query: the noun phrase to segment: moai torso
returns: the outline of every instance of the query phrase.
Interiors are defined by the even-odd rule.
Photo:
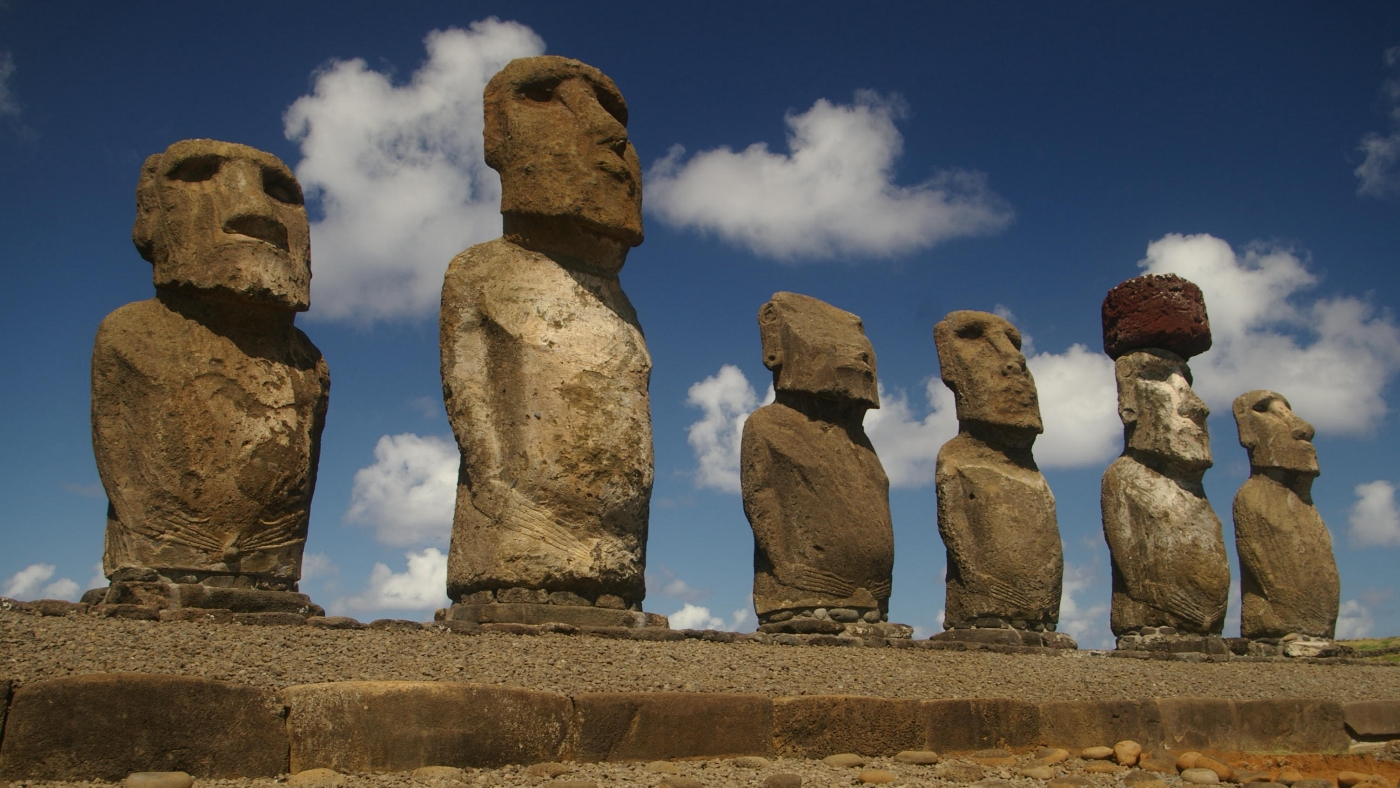
[[[795,616],[811,619],[822,609],[839,618],[828,624],[835,631],[868,625],[902,627],[894,636],[907,636],[907,626],[882,624],[888,611],[894,551],[887,478],[861,423],[867,410],[878,405],[874,352],[858,317],[813,298],[792,293],[777,293],[759,312],[765,365],[774,372],[776,400],[751,414],[743,427],[740,474],[744,509],[754,534],[754,603],[761,624],[780,624]]]
[[[943,380],[954,392],[961,432],[939,450],[935,472],[939,530],[947,551],[945,626],[979,626],[1051,629],[1057,624],[1062,587],[1063,559],[1053,494],[1031,455],[1033,442],[1042,429],[1035,386],[1020,350],[1020,335],[1008,321],[989,313],[961,310],[950,314],[934,328]]]
[[[157,298],[121,307],[103,320],[95,342],[92,371],[92,423],[95,458],[109,501],[104,570],[114,580],[160,581],[281,591],[296,590],[330,389],[326,362],[292,320],[309,302],[309,232],[300,190],[289,170],[272,155],[244,146],[207,140],[189,140],[147,160],[138,189],[137,247],[154,266]]]
[[[1311,485],[1318,472],[1312,426],[1293,414],[1287,401],[1275,392],[1252,391],[1238,397],[1233,406],[1242,444],[1250,453],[1252,475],[1239,490],[1234,501],[1235,536],[1241,571],[1241,635],[1246,638],[1279,638],[1293,633],[1332,639],[1340,601],[1340,583],[1329,532],[1311,499]]]
[[[484,92],[486,162],[501,174],[504,238],[469,248],[453,260],[445,277],[440,322],[444,397],[462,457],[448,571],[448,593],[464,618],[484,615],[476,606],[510,602],[638,610],[645,595],[645,553],[653,464],[648,388],[651,363],[638,320],[617,279],[629,250],[642,242],[640,164],[626,131],[627,108],[615,85],[597,69],[566,58],[547,56],[514,60],[493,78]],[[511,614],[597,623],[576,611],[537,610]]]

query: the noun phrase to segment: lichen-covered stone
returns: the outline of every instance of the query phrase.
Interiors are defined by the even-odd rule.
[[[1197,285],[1173,274],[1147,274],[1123,282],[1109,291],[1102,304],[1103,341],[1105,353],[1115,359],[1133,350],[1149,348],[1161,348],[1172,352],[1186,360],[1211,348],[1211,333],[1203,295]]]
[[[640,164],[625,127],[626,106],[613,83],[598,70],[573,60],[553,56],[514,60],[492,79],[485,92],[486,158],[501,173],[505,237],[472,247],[453,259],[445,278],[440,319],[442,374],[447,412],[463,456],[448,570],[448,593],[454,600],[483,591],[516,588],[572,592],[591,602],[610,594],[631,608],[644,598],[644,566],[653,461],[648,389],[651,362],[637,317],[617,278],[629,250],[642,241]]]
[[[104,570],[113,579],[198,582],[280,590],[296,589],[328,400],[329,374],[320,352],[292,322],[309,305],[309,229],[300,189],[287,166],[272,155],[245,146],[209,140],[185,140],[146,160],[138,187],[138,214],[133,235],[138,250],[153,264],[157,298],[124,306],[104,318],[97,335],[92,360],[92,431],[97,466],[109,500]]]
[[[744,508],[755,537],[754,602],[761,623],[772,614],[807,608],[836,608],[887,613],[893,561],[893,533],[888,500],[888,480],[861,423],[867,410],[878,405],[874,352],[858,317],[813,298],[791,293],[777,293],[758,313],[765,365],[773,371],[776,401],[751,413],[744,426],[741,447],[741,483]]]
[[[1247,638],[1277,638],[1292,633],[1332,639],[1340,602],[1340,581],[1328,530],[1311,499],[1311,485],[1319,472],[1311,425],[1294,414],[1285,397],[1270,391],[1251,391],[1235,399],[1233,408],[1241,444],[1250,453],[1251,475],[1236,495],[1233,508],[1237,551],[1240,559],[1242,604],[1241,635]]]
[[[1229,566],[1220,522],[1206,498],[1201,479],[1212,463],[1206,421],[1209,410],[1190,388],[1190,371],[1182,357],[1163,349],[1135,350],[1115,360],[1120,417],[1125,426],[1125,451],[1104,473],[1101,498],[1103,525],[1111,556],[1113,593],[1110,623],[1114,635],[1126,635],[1147,626],[1171,626],[1188,635],[1218,635],[1222,631],[1229,587]]]
[[[978,618],[990,617],[1053,626],[1058,620],[1063,570],[1063,558],[1053,494],[1034,461],[1031,448],[1042,429],[1035,384],[1020,349],[1020,333],[1005,319],[985,312],[955,311],[935,326],[934,335],[944,382],[955,394],[960,433],[939,450],[936,468],[939,530],[947,550],[945,626],[971,624]]]

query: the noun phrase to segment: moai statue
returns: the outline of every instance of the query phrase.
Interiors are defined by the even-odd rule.
[[[643,242],[640,163],[626,130],[627,107],[615,84],[597,69],[565,57],[545,56],[513,60],[485,88],[485,158],[501,176],[504,237],[471,247],[453,259],[445,276],[440,315],[441,370],[447,411],[462,457],[448,568],[447,592],[455,604],[440,615],[456,620],[618,626],[666,626],[665,617],[641,613],[653,456],[648,390],[651,362],[636,314],[617,278],[630,249]]]
[[[1251,475],[1234,498],[1233,510],[1237,551],[1240,560],[1242,601],[1241,636],[1259,642],[1250,648],[1260,654],[1284,653],[1289,656],[1316,656],[1340,653],[1333,640],[1339,607],[1340,582],[1328,530],[1313,503],[1310,489],[1319,472],[1311,425],[1293,413],[1287,400],[1277,392],[1257,390],[1240,395],[1232,404],[1241,445],[1249,452]]]
[[[754,603],[762,631],[801,634],[846,634],[855,636],[910,637],[913,628],[887,622],[894,551],[887,478],[861,423],[867,410],[879,407],[874,351],[857,316],[810,297],[780,291],[759,310],[759,324],[765,365],[774,373],[775,401],[751,413],[743,426],[740,474],[744,509],[755,536]]]
[[[954,393],[960,433],[940,448],[936,468],[938,527],[948,552],[944,632],[934,639],[1076,648],[1075,640],[1057,631],[1063,572],[1063,558],[1053,494],[1033,458],[1032,447],[1042,427],[1035,384],[1021,352],[1021,336],[1013,325],[997,315],[975,311],[953,311],[933,328],[943,380]]]
[[[297,589],[329,393],[329,373],[321,353],[294,324],[295,313],[309,309],[309,228],[300,187],[289,169],[276,156],[242,145],[210,140],[185,140],[147,159],[140,174],[133,240],[141,255],[153,265],[156,298],[120,307],[103,320],[96,338],[92,363],[92,422],[94,454],[109,501],[103,567],[112,587],[89,592],[87,600],[155,606],[322,613]]]
[[[1221,523],[1207,500],[1200,480],[1212,463],[1207,426],[1208,408],[1191,389],[1192,378],[1186,359],[1210,348],[1210,331],[1203,298],[1198,286],[1171,274],[1141,276],[1122,283],[1108,292],[1102,307],[1105,352],[1115,360],[1120,419],[1124,423],[1125,450],[1103,475],[1101,501],[1104,530],[1112,561],[1111,627],[1121,649],[1227,652],[1221,635],[1229,590],[1229,570]]]

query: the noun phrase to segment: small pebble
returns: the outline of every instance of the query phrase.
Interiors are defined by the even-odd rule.
[[[871,769],[860,772],[857,778],[859,782],[867,784],[884,784],[893,782],[898,778],[893,772],[877,769]]]
[[[893,757],[896,762],[913,765],[932,765],[939,763],[939,756],[936,752],[923,750],[919,751],[912,751],[906,750],[898,753]]]
[[[669,788],[703,788],[704,783],[697,779],[689,777],[676,775],[669,775],[661,779],[660,786],[669,786]]]
[[[1286,786],[1290,786],[1299,781],[1304,779],[1302,774],[1296,768],[1290,767],[1284,767],[1278,774],[1275,781]]]
[[[969,756],[969,759],[983,766],[996,767],[1009,766],[1015,763],[1015,756],[1006,750],[998,749],[989,749],[976,752]]]
[[[182,771],[170,771],[166,772],[137,772],[130,775],[122,782],[126,788],[190,788],[193,781],[191,775]]]
[[[1311,778],[1296,780],[1292,785],[1296,788],[1332,788],[1332,783],[1330,780]]]
[[[326,768],[315,768],[302,771],[288,777],[286,784],[292,788],[329,788],[346,785],[345,776],[334,770]]]
[[[1054,776],[1053,771],[1047,766],[1042,765],[1033,767],[1022,769],[1017,772],[1018,776],[1039,780],[1051,780]]]
[[[1188,751],[1177,756],[1176,761],[1176,769],[1183,770],[1195,767],[1196,762],[1201,756],[1200,752]]]
[[[763,788],[801,788],[802,782],[801,776],[791,773],[777,773],[766,778],[763,783]]]
[[[1268,773],[1246,769],[1233,769],[1231,778],[1233,782],[1241,784],[1250,784],[1270,781]]]
[[[1060,748],[1046,747],[1037,751],[1034,756],[1037,761],[1044,765],[1049,766],[1057,764],[1066,760],[1070,757],[1070,753],[1066,750]]]
[[[1231,767],[1219,761],[1204,755],[1200,755],[1196,760],[1193,768],[1201,768],[1208,769],[1214,772],[1220,781],[1226,781],[1231,779],[1232,773]]]
[[[1207,785],[1216,784],[1220,782],[1218,774],[1213,770],[1206,768],[1187,768],[1181,772],[1180,776],[1183,782],[1201,785]]]
[[[676,765],[666,761],[654,761],[647,764],[645,768],[648,772],[674,775],[679,774],[680,770]]]
[[[1114,749],[1106,746],[1096,746],[1083,749],[1080,753],[1081,758],[1087,760],[1106,760],[1114,755]]]
[[[730,763],[738,767],[748,769],[764,769],[772,765],[770,760],[760,756],[741,756],[730,760]]]
[[[822,761],[826,765],[839,768],[852,768],[864,766],[867,761],[861,756],[850,753],[844,753],[842,754],[836,754],[823,758]]]
[[[1115,744],[1113,748],[1114,757],[1120,765],[1130,767],[1136,765],[1142,752],[1142,746],[1136,742],[1129,740],[1124,740]]]
[[[944,763],[938,769],[936,773],[938,777],[956,782],[974,782],[982,779],[985,773],[982,767],[974,764],[958,763]]]

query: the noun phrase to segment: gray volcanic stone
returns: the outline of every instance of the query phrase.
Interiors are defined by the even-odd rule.
[[[1211,333],[1203,296],[1198,286],[1173,274],[1146,274],[1121,283],[1109,291],[1102,304],[1103,341],[1105,353],[1115,360],[1128,352],[1149,348],[1165,349],[1187,359],[1211,348]]]
[[[1032,446],[1042,427],[1035,384],[1020,349],[1021,335],[1008,321],[991,313],[956,310],[935,325],[934,334],[943,380],[955,394],[960,433],[939,450],[936,468],[939,530],[947,550],[946,623],[983,626],[976,620],[989,617],[1045,625],[1057,623],[1064,568],[1053,494],[1033,459]]]
[[[500,600],[545,603],[550,592],[569,592],[590,599],[613,594],[631,608],[643,600],[645,549],[654,464],[648,390],[651,362],[638,320],[617,278],[629,250],[642,242],[640,162],[626,132],[626,104],[613,82],[595,68],[558,56],[515,59],[493,78],[485,90],[485,157],[501,176],[504,237],[466,249],[451,262],[444,281],[440,318],[441,368],[446,407],[462,456],[448,574],[448,594],[453,599],[496,589],[539,590],[541,598]],[[558,615],[573,606],[551,605]]]
[[[1249,451],[1251,475],[1236,495],[1233,508],[1237,552],[1240,558],[1242,603],[1241,634],[1246,638],[1278,638],[1293,633],[1332,639],[1340,601],[1340,580],[1328,530],[1312,501],[1311,486],[1319,471],[1311,425],[1294,414],[1284,396],[1268,391],[1250,391],[1237,398],[1232,406],[1242,445]]]
[[[1219,635],[1222,630],[1229,588],[1229,569],[1221,524],[1206,498],[1201,478],[1212,463],[1206,420],[1209,410],[1190,388],[1191,374],[1183,358],[1163,349],[1133,350],[1115,361],[1120,415],[1125,427],[1125,451],[1103,475],[1101,501],[1104,530],[1111,554],[1113,593],[1110,625],[1115,635],[1124,636],[1147,626],[1170,626],[1187,635]]]
[[[774,614],[805,608],[849,609],[864,614],[870,611],[887,612],[894,552],[887,478],[861,423],[867,409],[878,407],[874,352],[858,317],[816,299],[792,293],[778,293],[758,312],[765,364],[774,374],[776,401],[751,413],[743,428],[740,474],[744,509],[755,537],[754,603],[761,623]]]
[[[293,324],[295,313],[309,308],[309,228],[301,191],[290,170],[275,156],[246,146],[210,140],[184,140],[145,160],[138,186],[134,243],[153,267],[156,298],[117,308],[99,326],[92,358],[92,435],[96,461],[109,502],[103,568],[110,579],[177,580],[278,590],[296,590],[328,401],[329,375],[320,351]]]

